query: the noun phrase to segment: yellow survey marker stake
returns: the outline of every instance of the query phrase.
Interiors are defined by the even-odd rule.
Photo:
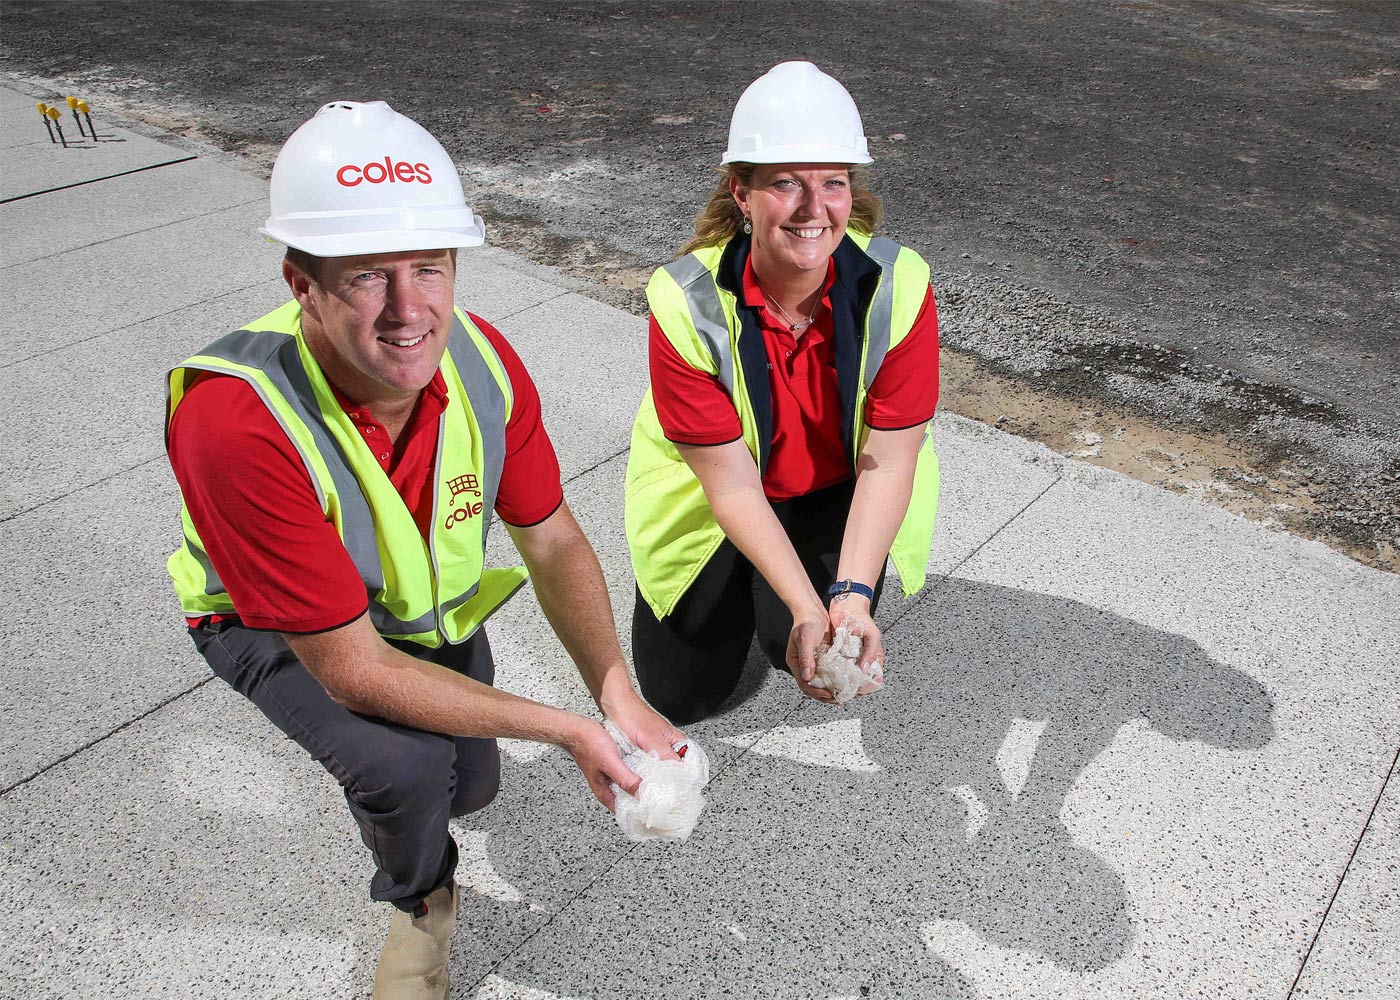
[[[69,96],[65,99],[67,105],[71,112],[80,134],[86,137],[86,133],[81,120],[78,116],[78,99],[74,96]]]
[[[77,111],[81,112],[84,117],[87,121],[88,129],[91,137],[94,142],[98,141],[98,137],[90,115],[90,107],[84,99],[77,100]]]
[[[47,118],[52,121],[53,127],[57,130],[60,143],[66,148],[68,144],[63,134],[60,121],[61,113],[57,107],[48,107],[45,112]]]
[[[55,136],[48,113],[49,107],[45,102],[39,102],[36,106],[39,113],[45,125],[52,143],[57,144],[58,140]]]

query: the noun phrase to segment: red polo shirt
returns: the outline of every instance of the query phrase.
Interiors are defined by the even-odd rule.
[[[189,513],[216,571],[245,626],[302,635],[336,628],[358,618],[369,606],[364,585],[333,524],[326,520],[303,462],[271,412],[247,383],[236,377],[208,373],[200,375],[180,403],[169,431],[169,457]],[[501,358],[513,390],[513,409],[506,428],[506,454],[495,509],[507,523],[525,527],[548,518],[563,500],[558,461],[542,422],[538,392],[514,350],[492,326],[471,316]],[[440,371],[423,391],[396,448],[384,427],[337,392],[336,396],[376,456],[426,538],[431,520],[438,419],[449,399]]]
[[[788,323],[769,305],[756,280],[750,256],[746,263],[741,294],[744,305],[757,306],[766,351],[774,436],[762,482],[767,498],[776,502],[809,493],[848,479],[851,474],[842,437],[842,417],[833,339],[834,331],[829,292],[835,280],[835,261],[831,261],[812,326],[795,338]],[[719,378],[693,368],[680,356],[652,316],[649,341],[651,385],[661,427],[667,438],[679,444],[720,445],[741,438],[741,421]],[[936,309],[931,288],[911,331],[896,347],[889,351],[867,396],[865,423],[873,429],[895,430],[924,423],[933,416],[938,396],[938,337]]]

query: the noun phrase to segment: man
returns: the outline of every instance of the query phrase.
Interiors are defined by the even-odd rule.
[[[550,742],[569,751],[599,801],[612,807],[612,782],[633,792],[638,782],[598,722],[498,691],[483,621],[523,583],[526,570],[484,568],[484,546],[492,510],[501,516],[533,579],[538,599],[601,710],[640,746],[670,759],[683,736],[642,701],[631,685],[597,558],[563,500],[557,458],[542,425],[537,391],[509,344],[483,320],[453,308],[456,249],[483,243],[483,224],[466,204],[454,165],[432,135],[385,104],[338,102],[325,106],[287,141],[274,165],[266,235],[288,246],[282,270],[294,300],[210,346],[171,373],[166,443],[185,503],[184,543],[168,563],[195,645],[213,668],[337,778],[376,865],[370,894],[397,907],[376,969],[375,998],[446,997],[448,948],[458,902],[448,818],[481,808],[494,797],[500,780],[496,736]]]

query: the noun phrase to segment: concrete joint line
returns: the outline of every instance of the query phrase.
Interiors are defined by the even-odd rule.
[[[101,182],[107,180],[194,160],[197,156],[192,155],[181,158],[136,168],[100,177],[64,185],[0,200],[0,204],[6,204],[73,188]]]
[[[265,199],[259,198],[212,210],[158,225],[132,231],[46,255],[0,267],[0,271],[7,270],[52,259],[133,236],[156,231],[247,206],[261,203]]]
[[[882,630],[882,634],[890,634],[898,624],[916,610],[954,574],[973,559],[981,550],[992,542],[1008,527],[1063,480],[1063,476],[1056,476],[1047,486],[1015,513],[972,551],[955,565],[936,582],[927,585],[917,599],[902,611]]]
[[[204,686],[214,679],[213,675],[202,679],[191,686],[168,697],[149,709],[116,727],[107,733],[97,737],[48,764],[31,774],[13,783],[0,791],[0,798],[103,742],[179,699]]]
[[[572,483],[593,472],[619,457],[626,454],[630,451],[630,444],[628,448],[624,448],[613,454],[599,461],[592,466],[579,472],[565,480],[566,484]]]
[[[85,484],[75,489],[4,517],[0,518],[0,524],[6,523],[19,517],[65,499],[77,493],[82,492],[110,481],[127,473],[146,467],[153,463],[161,460],[165,456],[157,456],[153,458],[139,463],[126,469],[120,470],[93,482]]]
[[[523,939],[489,968],[485,974],[472,984],[472,989],[479,989],[487,978],[495,974],[505,963],[522,949],[536,936],[551,925],[560,916],[585,895],[600,879],[609,874],[635,851],[641,842],[632,842],[625,851],[607,865],[584,886],[571,896],[541,925]],[[726,766],[715,771],[709,784],[714,785],[728,771],[742,761],[749,748],[745,748]],[[753,742],[756,743],[775,727],[784,723],[801,705],[801,701]]]
[[[1400,746],[1397,751],[1381,784],[1370,811],[1353,846],[1349,856],[1301,962],[1285,1000],[1291,1000],[1339,893],[1371,824],[1377,809],[1400,759]]]
[[[599,880],[609,873],[635,850],[640,842],[632,842],[626,850],[604,868],[576,893],[569,898],[537,928],[524,938],[491,966],[485,974],[472,984],[472,990],[479,990],[487,978],[493,975],[511,958],[527,945],[533,938],[546,929],[561,915],[592,888]]]
[[[503,315],[494,320],[492,325],[503,323],[510,319],[530,311],[569,294],[571,290],[567,289],[562,289],[555,294],[541,301],[528,306],[523,307]]]

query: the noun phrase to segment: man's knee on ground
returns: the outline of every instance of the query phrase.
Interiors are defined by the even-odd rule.
[[[449,738],[425,732],[400,731],[393,740],[385,741],[367,772],[361,775],[357,787],[346,793],[367,808],[377,812],[404,811],[410,813],[440,808],[450,792],[455,754],[453,741]]]

